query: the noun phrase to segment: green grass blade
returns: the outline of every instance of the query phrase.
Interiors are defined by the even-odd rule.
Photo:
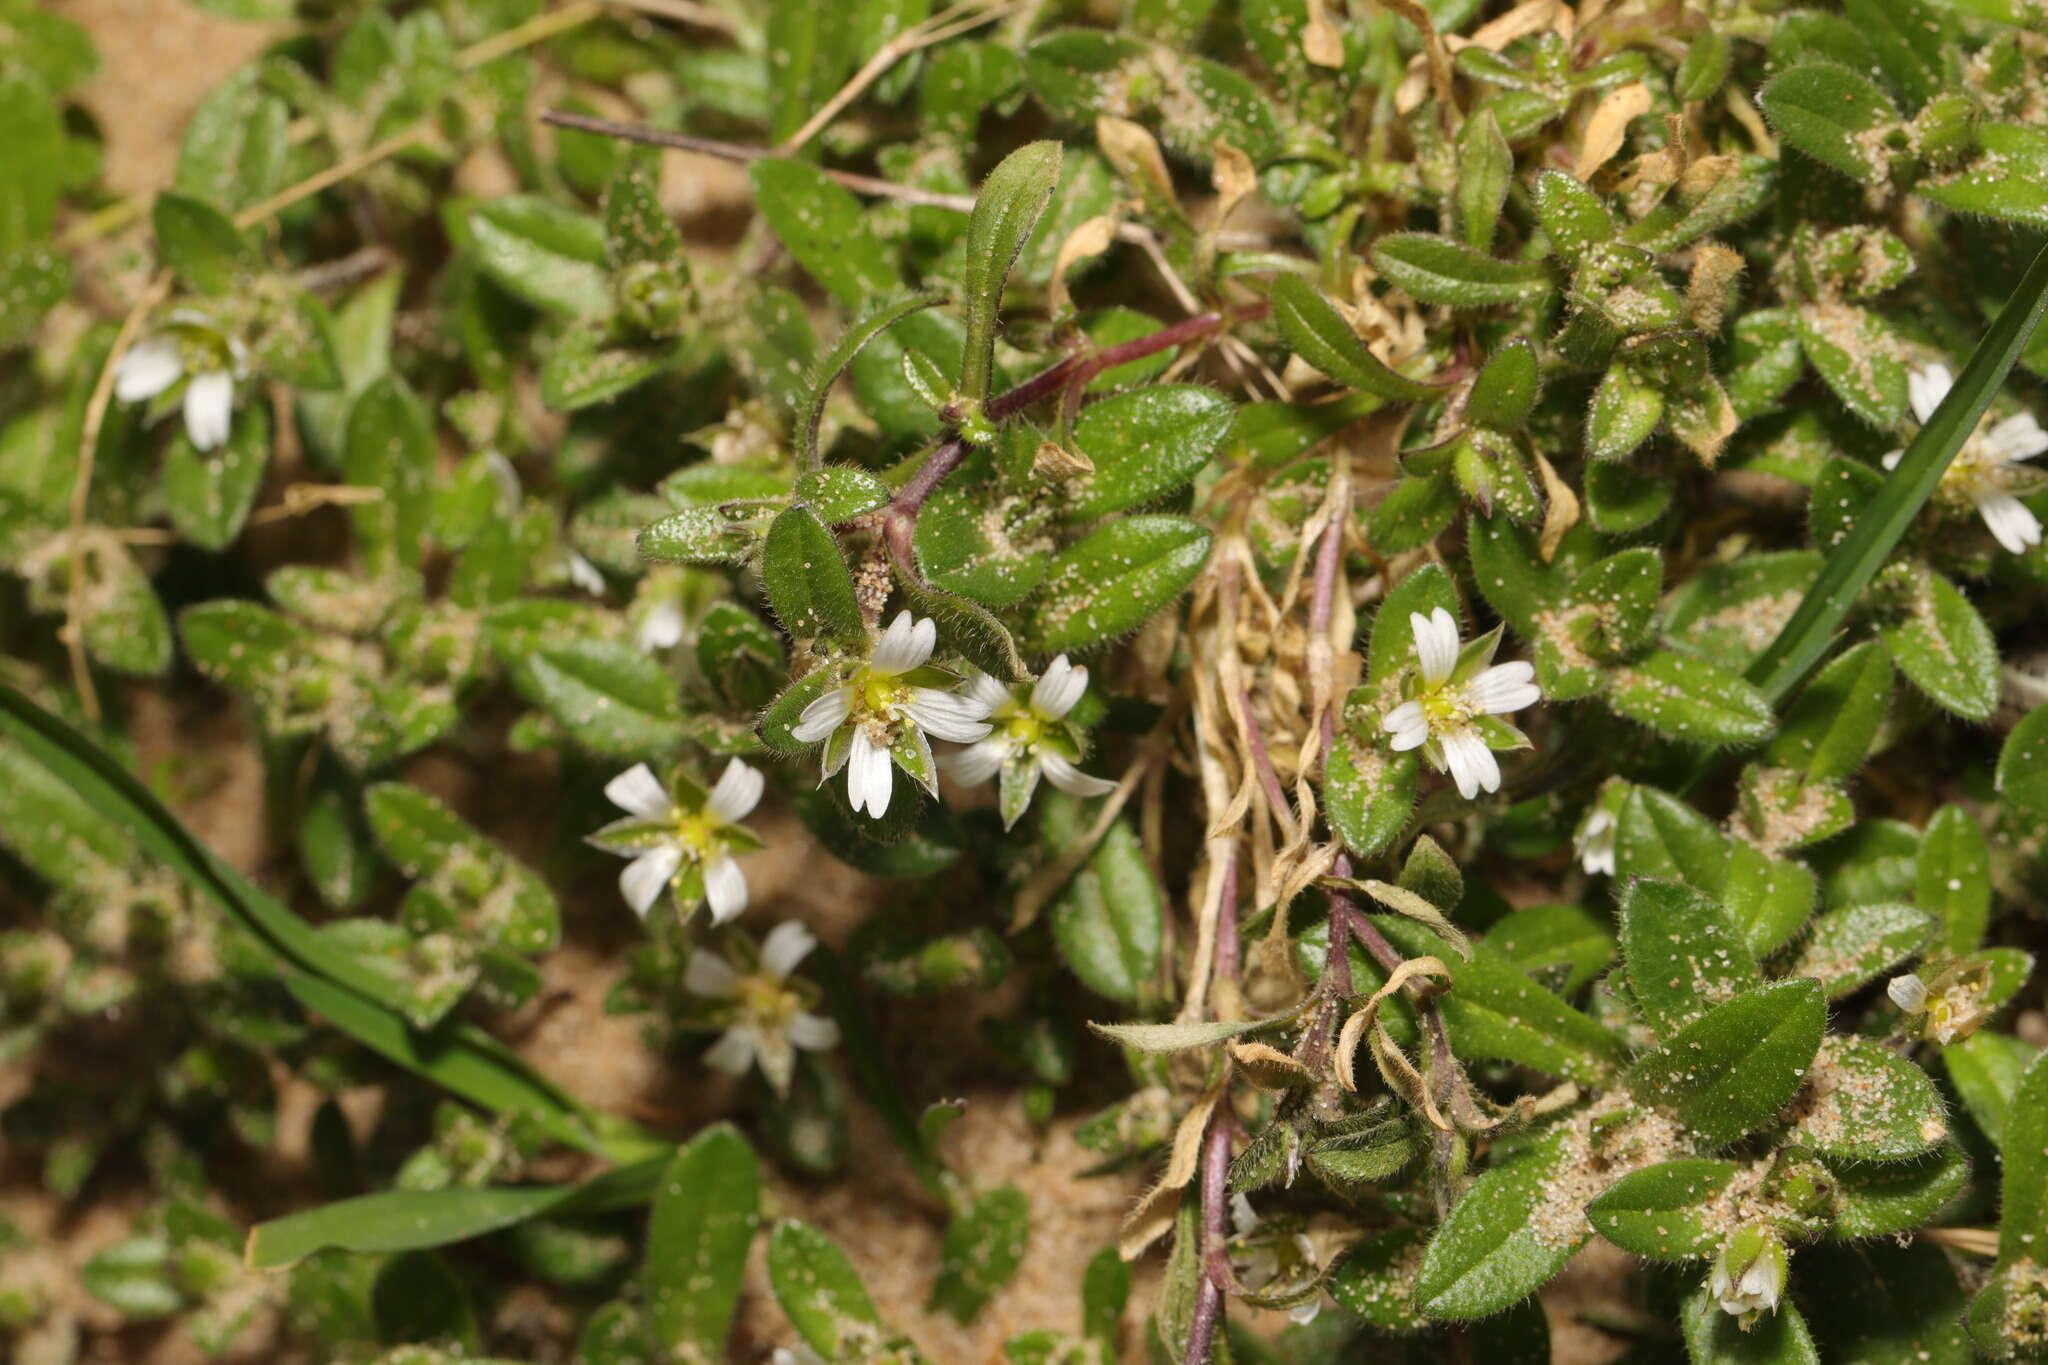
[[[655,1158],[617,1169],[577,1186],[454,1187],[431,1190],[392,1190],[339,1201],[264,1222],[250,1230],[245,1250],[246,1265],[257,1270],[278,1269],[324,1249],[366,1253],[388,1253],[434,1248],[480,1236],[547,1214],[604,1212],[650,1201],[667,1160]]]
[[[96,810],[126,831],[139,848],[207,897],[270,952],[287,987],[304,1004],[361,1044],[489,1111],[530,1113],[553,1138],[581,1150],[629,1161],[649,1154],[652,1139],[629,1129],[599,1137],[592,1114],[482,1029],[462,1024],[425,1035],[413,1029],[398,1008],[394,987],[365,963],[326,941],[284,904],[265,893],[207,849],[133,775],[84,736],[15,689],[0,684],[0,733],[73,789]]]
[[[1936,488],[1954,456],[1969,437],[2026,345],[2048,302],[2048,249],[2042,250],[1971,355],[1946,398],[1908,446],[1900,462],[1856,524],[1827,559],[1818,578],[1785,627],[1748,670],[1748,677],[1776,707],[1820,661],[1863,588],[1881,567]]]

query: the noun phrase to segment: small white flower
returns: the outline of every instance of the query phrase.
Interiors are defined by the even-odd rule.
[[[1788,1258],[1783,1242],[1771,1228],[1760,1224],[1748,1224],[1732,1233],[1716,1258],[1709,1280],[1708,1290],[1723,1311],[1738,1318],[1743,1329],[1748,1330],[1762,1312],[1776,1312],[1788,1274]]]
[[[1257,1233],[1264,1221],[1254,1210],[1245,1195],[1239,1192],[1231,1197],[1232,1226],[1238,1246],[1231,1255],[1232,1265],[1245,1289],[1258,1293],[1285,1279],[1299,1281],[1315,1276],[1317,1263],[1313,1245],[1305,1233],[1299,1231],[1284,1239]],[[1317,1318],[1321,1308],[1321,1294],[1288,1310],[1288,1315],[1295,1324],[1305,1324]]]
[[[701,947],[690,957],[683,983],[689,994],[730,1005],[734,1019],[705,1055],[707,1063],[738,1076],[757,1064],[778,1092],[786,1091],[794,1069],[794,1049],[817,1051],[835,1048],[841,1039],[835,1021],[803,1010],[804,997],[786,983],[792,972],[816,945],[816,939],[802,922],[785,921],[768,934],[761,946],[755,971],[743,973],[714,951]]]
[[[1924,1014],[1927,1006],[1928,990],[1922,979],[1916,973],[1907,973],[1892,979],[1887,986],[1887,997],[1903,1012],[1910,1015]]]
[[[592,596],[603,596],[606,590],[606,582],[601,572],[587,557],[571,549],[567,555],[565,568],[568,578],[573,585]]]
[[[681,606],[673,600],[662,600],[653,604],[640,619],[636,632],[636,644],[645,653],[655,653],[672,648],[681,642],[685,634],[686,622]]]
[[[988,736],[987,703],[972,694],[948,690],[955,676],[928,664],[937,640],[935,621],[901,612],[876,640],[867,661],[840,683],[809,703],[791,731],[800,743],[824,741],[823,776],[827,781],[845,767],[849,803],[877,820],[885,814],[891,800],[893,768],[898,768],[936,795],[936,772],[928,738],[971,744]]]
[[[1590,875],[1613,875],[1617,867],[1618,822],[1612,812],[1602,806],[1594,808],[1578,829],[1575,838],[1575,850],[1584,871]]]
[[[1943,474],[1936,497],[1953,508],[1974,508],[1998,543],[2011,554],[2022,554],[2043,541],[2043,529],[2037,516],[2016,497],[2015,490],[2030,491],[2041,484],[2041,474],[2023,463],[2048,450],[2048,434],[2031,413],[2021,412],[1973,432]],[[1946,367],[1937,363],[1908,376],[1911,408],[1920,422],[1926,424],[1955,381]],[[1904,450],[1894,450],[1883,458],[1884,469],[1896,469]]]
[[[1002,811],[1006,827],[1013,825],[1029,804],[1041,776],[1061,790],[1080,797],[1102,796],[1115,789],[1116,782],[1084,773],[1074,764],[1082,749],[1079,733],[1064,720],[1087,690],[1088,671],[1061,654],[1029,688],[1008,686],[980,672],[970,677],[965,693],[983,706],[994,729],[986,738],[941,760],[946,771],[962,785],[976,785],[1000,774]]]
[[[1396,752],[1421,748],[1432,764],[1452,776],[1462,797],[1469,799],[1500,788],[1500,768],[1478,718],[1503,716],[1535,704],[1541,697],[1532,665],[1522,660],[1488,666],[1499,639],[1498,632],[1461,648],[1455,619],[1440,606],[1428,617],[1411,612],[1410,621],[1419,668],[1407,700],[1389,711],[1382,722]],[[1497,735],[1509,745],[1522,741],[1518,730],[1496,721]]]
[[[714,787],[708,793],[679,778],[679,793],[671,794],[644,762],[616,776],[604,789],[609,800],[630,814],[590,835],[589,842],[602,850],[633,859],[619,876],[620,893],[643,918],[664,889],[672,889],[678,905],[687,908],[701,899],[709,905],[714,923],[723,924],[741,913],[748,904],[748,887],[733,852],[757,849],[760,843],[738,823],[751,813],[762,795],[765,780],[759,771],[737,758],[730,760]]]
[[[1992,984],[1989,968],[1981,958],[1967,958],[1949,963],[1924,981],[1917,973],[1906,973],[1892,979],[1887,986],[1887,996],[1904,1014],[1914,1019],[1921,1038],[1945,1046],[1966,1039],[1979,1028],[1989,1013],[1984,1002]]]
[[[800,1343],[793,1347],[776,1347],[772,1353],[770,1365],[827,1365],[824,1359],[806,1344]]]
[[[148,401],[186,379],[182,405],[187,434],[194,448],[205,453],[224,443],[230,433],[235,383],[247,375],[247,351],[239,339],[221,333],[202,314],[182,308],[167,315],[168,330],[143,339],[125,353],[116,368],[114,394],[122,402]]]

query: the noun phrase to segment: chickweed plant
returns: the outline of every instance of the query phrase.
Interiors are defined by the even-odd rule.
[[[946,1362],[871,1285],[883,1255],[806,1217],[861,1137],[894,1146],[936,1234],[920,1316],[986,1324],[1015,1364],[1416,1361],[1956,1362],[2048,1356],[2048,1035],[2035,953],[2048,905],[2048,334],[2048,28],[2034,0],[1578,0],[194,0],[275,35],[179,128],[172,183],[123,199],[101,182],[93,33],[31,0],[0,0],[0,1068],[10,1216],[0,1219],[0,1324],[20,1365],[139,1359],[160,1346],[266,1361]],[[962,1047],[1033,1140],[1075,1142],[1134,1195],[1119,1236],[1067,1265],[1033,1242],[1043,1192],[980,1170],[927,1063]],[[694,1114],[608,1110],[526,1044],[565,982],[565,941]],[[180,822],[228,766],[250,774],[234,864]],[[128,1234],[73,1255],[66,1228],[119,1190]],[[1009,1311],[1024,1278],[1068,1287],[1044,1322]]]

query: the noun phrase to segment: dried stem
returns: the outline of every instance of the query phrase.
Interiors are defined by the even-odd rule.
[[[930,17],[890,39],[821,107],[777,148],[777,154],[788,155],[802,148],[898,61],[920,49],[954,38],[1017,10],[1018,3],[991,3],[987,0],[973,0]]]
[[[1228,1114],[1221,1106],[1211,1120],[1202,1159],[1201,1176],[1201,1269],[1183,1365],[1209,1365],[1223,1314],[1223,1280],[1211,1263],[1223,1255],[1227,1235],[1225,1222],[1226,1190],[1231,1141]]]

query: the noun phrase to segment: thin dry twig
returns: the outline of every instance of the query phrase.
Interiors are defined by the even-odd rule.
[[[802,148],[848,106],[900,60],[925,47],[935,45],[999,19],[1022,8],[1015,0],[993,3],[988,0],[971,0],[928,18],[886,41],[832,97],[778,147],[778,154],[788,155]]]

